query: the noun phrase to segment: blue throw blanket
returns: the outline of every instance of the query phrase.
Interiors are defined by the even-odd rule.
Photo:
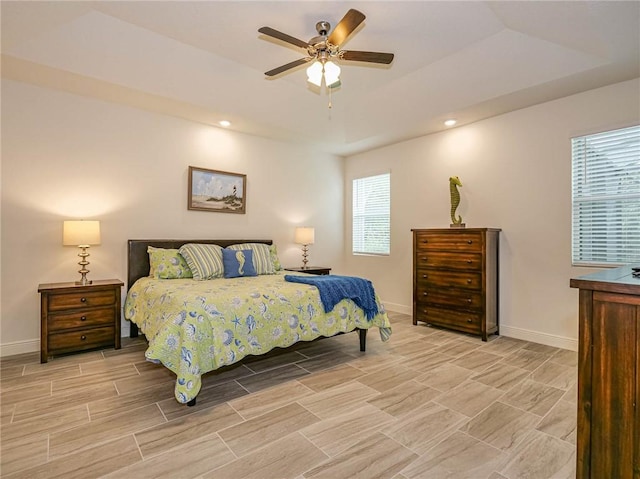
[[[326,312],[330,312],[338,302],[344,299],[350,299],[363,310],[367,319],[370,320],[379,312],[372,283],[368,280],[362,278],[356,277],[333,275],[310,276],[294,275],[285,275],[285,280],[289,282],[293,282],[311,285],[317,287],[319,291],[320,297]]]

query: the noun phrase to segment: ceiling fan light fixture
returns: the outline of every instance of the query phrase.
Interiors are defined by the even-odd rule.
[[[306,69],[307,75],[307,81],[321,88],[323,73],[323,68],[322,64],[318,61],[314,61],[312,65]]]
[[[339,66],[331,61],[327,61],[324,65],[324,73],[325,83],[329,89],[335,86],[341,82],[339,77],[341,70]]]

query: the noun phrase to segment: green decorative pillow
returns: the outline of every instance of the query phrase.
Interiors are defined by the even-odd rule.
[[[271,257],[269,245],[260,243],[244,243],[242,244],[237,244],[229,246],[228,249],[237,250],[242,250],[249,249],[253,251],[253,262],[257,275],[270,274],[275,274],[275,269]]]
[[[147,250],[149,255],[150,269],[149,276],[154,278],[163,279],[169,279],[192,278],[192,273],[186,261],[179,253],[178,249],[166,249],[149,246]]]
[[[273,244],[269,247],[271,259],[275,271],[279,271],[283,269],[277,253],[277,248],[275,244]]]
[[[239,250],[225,249],[222,250],[223,255],[224,273],[224,278],[232,278],[250,276],[257,276],[253,263],[253,252],[251,249]]]
[[[179,249],[179,253],[183,256],[191,271],[195,280],[203,280],[223,277],[224,271],[222,256],[222,247],[212,244],[200,244],[190,243],[184,245]]]

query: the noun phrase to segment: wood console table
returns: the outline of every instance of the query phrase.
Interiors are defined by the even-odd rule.
[[[579,345],[577,435],[577,478],[595,478],[640,479],[640,279],[632,276],[631,265],[571,279],[570,286],[579,289]]]

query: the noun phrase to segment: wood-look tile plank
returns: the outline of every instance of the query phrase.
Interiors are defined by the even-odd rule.
[[[471,379],[492,387],[506,391],[510,389],[529,375],[529,371],[523,369],[512,367],[502,363],[497,363],[490,366],[482,372],[471,377]]]
[[[297,365],[310,372],[315,372],[346,364],[350,361],[356,358],[356,356],[340,351],[329,353],[317,356],[301,361],[297,362]]]
[[[165,453],[120,469],[105,476],[101,479],[157,479],[161,478],[176,479],[182,479],[201,478],[206,472],[232,461],[236,458],[221,439],[215,434],[211,434],[186,443],[173,443],[176,447]]]
[[[222,404],[157,425],[136,433],[134,435],[144,459],[160,454],[173,448],[177,445],[207,437],[212,433],[239,423],[243,421],[242,417],[227,404]]]
[[[160,383],[176,383],[176,375],[166,368],[160,365],[151,364],[152,367],[145,367],[141,368],[137,363],[135,367],[139,375],[133,375],[115,380],[115,386],[120,394],[125,394],[156,385]]]
[[[383,392],[396,387],[406,382],[411,380],[415,377],[416,373],[410,369],[401,365],[393,365],[383,369],[381,369],[361,377],[357,379],[357,381],[378,391]]]
[[[260,356],[250,356],[242,360],[243,365],[252,371],[256,373],[262,372],[267,370],[286,365],[307,359],[307,357],[297,351],[289,351],[277,348],[264,355]]]
[[[61,458],[52,460],[44,464],[22,470],[11,476],[11,479],[80,479],[97,478],[142,460],[132,435],[128,435],[103,444],[88,448],[82,451],[73,453]]]
[[[248,455],[203,475],[203,479],[264,479],[269,478],[288,479],[298,477],[302,477],[301,474],[328,459],[324,453],[299,433],[293,433]]]
[[[24,368],[25,370],[25,374],[31,374],[46,370],[51,370],[70,367],[71,366],[80,366],[85,362],[102,360],[104,358],[101,351],[91,351],[78,354],[71,354],[63,356],[57,356],[54,358],[50,358],[47,363],[34,363],[26,364]]]
[[[0,464],[0,472],[3,478],[14,472],[46,463],[48,456],[48,438],[46,434],[29,436],[9,441],[2,441],[1,445]]]
[[[361,440],[363,436],[367,435],[376,431],[388,424],[395,422],[395,418],[370,405],[366,404],[357,410],[321,421],[302,429],[301,433],[327,454],[333,457]]]
[[[503,395],[503,391],[482,384],[475,381],[469,380],[456,387],[444,393],[435,400],[437,403],[471,417],[473,417]]]
[[[140,389],[124,394],[119,394],[112,397],[97,399],[88,402],[89,413],[92,420],[101,419],[110,416],[121,414],[123,411],[132,410],[158,402],[164,399],[173,399],[175,382],[165,381],[150,387]],[[113,385],[113,383],[105,383],[109,385]]]
[[[362,370],[355,368],[349,364],[346,364],[323,371],[317,372],[299,379],[298,382],[317,392],[345,383],[362,376],[365,374]]]
[[[532,371],[538,368],[538,367],[549,359],[549,355],[543,353],[532,351],[524,348],[520,348],[507,356],[506,355],[502,361],[504,364]]]
[[[474,372],[468,369],[457,366],[450,363],[445,363],[422,374],[416,377],[416,381],[420,382],[440,391],[448,391],[458,386],[475,374]]]
[[[540,422],[536,429],[545,433],[563,440],[573,445],[576,445],[577,424],[576,405],[566,401],[559,401]]]
[[[525,438],[511,457],[505,467],[499,470],[505,476],[511,478],[557,478],[561,479],[575,478],[575,448],[566,442],[538,431],[534,430]]]
[[[506,459],[506,454],[491,446],[460,432],[455,432],[421,456],[401,472],[409,479],[420,478],[440,478],[473,479],[486,478],[494,471],[500,468]],[[529,476],[533,477],[549,477],[547,476]]]
[[[480,351],[472,351],[472,352],[465,354],[452,362],[452,364],[466,368],[475,371],[479,372],[484,370],[495,363],[503,359],[503,357],[498,355],[493,354]]]
[[[296,381],[292,381],[287,383],[260,391],[256,393],[248,395],[232,400],[229,404],[245,419],[249,419],[263,414],[272,410],[277,409],[314,393],[311,389]]]
[[[26,366],[22,365],[16,365],[18,366],[5,367],[0,370],[0,380],[5,379],[14,378],[22,376],[25,372]]]
[[[18,422],[5,425],[0,432],[0,439],[4,443],[21,438],[34,437],[61,432],[80,426],[83,427],[89,423],[89,418],[86,405],[80,404],[69,409],[54,412]]]
[[[370,404],[395,417],[399,417],[408,414],[413,413],[422,407],[432,399],[440,395],[441,392],[416,381],[412,380],[392,389],[386,391],[367,401]]]
[[[556,388],[566,390],[570,389],[577,381],[577,371],[576,367],[572,367],[548,361],[531,373],[531,379]]]
[[[153,404],[133,410],[124,411],[120,414],[92,421],[88,424],[61,432],[50,434],[49,458],[56,458],[83,449],[92,444],[111,440],[143,430],[158,424],[167,422],[157,405]]]
[[[501,402],[508,404],[540,416],[544,416],[556,403],[564,394],[563,390],[534,381],[526,379],[516,385],[501,398]]]
[[[4,391],[11,391],[38,384],[47,381],[49,382],[59,380],[70,380],[67,378],[76,378],[80,376],[80,369],[79,365],[71,365],[53,369],[45,369],[31,374],[8,378],[4,379],[0,379],[0,390]]]
[[[427,402],[412,414],[405,416],[381,430],[385,434],[418,454],[423,454],[468,421],[468,417],[462,414],[432,402]]]
[[[272,369],[250,376],[237,379],[236,381],[250,392],[255,392],[292,380],[308,375],[310,373],[295,364],[290,364],[288,365]]]
[[[453,340],[440,345],[433,350],[433,352],[440,353],[455,357],[459,357],[472,351],[476,350],[481,347],[481,342],[473,342],[461,340]]]
[[[45,398],[51,396],[51,382],[47,380],[43,380],[42,382],[37,382],[28,386],[17,389],[15,389],[4,391],[0,394],[0,403],[3,407],[5,406],[17,404],[21,402],[39,398]]]
[[[13,422],[18,422],[75,407],[75,405],[108,398],[113,398],[119,394],[113,384],[109,382],[81,387],[75,390],[65,390],[47,397],[23,401],[16,404]]]
[[[460,428],[460,431],[465,432],[473,437],[491,445],[500,450],[508,452],[514,448],[535,426],[539,420],[537,416],[523,411],[514,407],[496,401],[469,421],[466,425]]]
[[[53,379],[52,384],[52,389],[53,393],[65,390],[74,390],[80,387],[97,384],[134,376],[139,378],[139,374],[133,364],[126,365],[114,368],[95,373],[78,375],[70,378]]]
[[[176,400],[173,391],[174,386],[172,382],[172,392],[169,398],[158,400],[158,404],[168,420],[172,420],[205,409],[248,395],[247,390],[234,381],[229,381],[214,386],[201,389],[197,397],[196,405],[191,407],[180,403]]]
[[[529,343],[523,340],[501,336],[495,340],[484,345],[480,349],[481,351],[502,356],[507,356],[521,349]]]
[[[401,365],[419,372],[425,373],[442,365],[446,364],[455,359],[455,357],[440,353],[436,353],[432,351],[428,351],[427,353],[417,356],[415,356],[408,360],[402,362]]]
[[[339,414],[344,414],[362,407],[365,401],[379,395],[377,391],[356,381],[347,383],[343,385],[334,387],[314,394],[308,395],[298,400],[301,405],[320,418],[327,419]]]
[[[371,435],[360,441],[325,463],[312,469],[303,475],[306,479],[391,479],[418,456],[398,443],[378,432]]]
[[[260,416],[230,427],[219,432],[220,436],[236,455],[243,456],[258,449],[267,444],[319,421],[320,419],[297,403],[293,403]]]

